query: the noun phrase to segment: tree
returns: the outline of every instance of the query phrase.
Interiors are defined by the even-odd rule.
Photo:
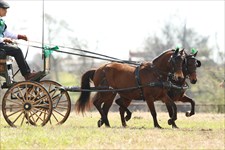
[[[198,77],[198,81],[196,85],[190,85],[190,90],[187,91],[187,94],[194,98],[198,100],[197,103],[223,104],[224,104],[224,91],[219,88],[219,84],[224,80],[224,66],[215,62],[212,58],[213,53],[212,53],[215,49],[214,47],[209,47],[209,36],[204,36],[199,34],[192,28],[188,28],[187,25],[186,20],[182,22],[174,24],[172,19],[171,19],[165,23],[165,24],[162,28],[161,32],[151,35],[145,40],[144,45],[144,52],[145,52],[142,56],[145,60],[149,60],[149,58],[153,58],[159,55],[163,51],[168,49],[175,48],[178,46],[185,48],[187,52],[194,48],[198,49],[198,54],[197,58],[202,62],[202,66],[197,70]],[[218,46],[216,49],[219,49]]]
[[[203,57],[201,58],[203,59],[207,58],[207,61],[211,62],[213,61],[210,57],[210,53],[213,49],[208,47],[208,43],[209,37],[207,36],[202,36],[200,35],[191,28],[187,28],[187,26],[186,22],[178,26],[174,25],[171,20],[171,22],[166,22],[161,31],[162,31],[159,35],[155,34],[150,36],[145,40],[144,45],[144,49],[147,53],[152,55],[152,58],[155,57],[165,50],[172,48],[176,48],[177,46],[185,48],[186,50],[190,50],[193,48],[197,48],[202,53],[199,53],[199,57]],[[147,57],[149,56],[144,56]]]
[[[50,45],[59,39],[61,31],[63,31],[67,30],[72,31],[68,26],[70,26],[63,20],[59,20],[59,21],[54,18],[48,14],[45,14],[45,21],[47,32],[47,37],[49,45]],[[58,74],[60,69],[59,66],[58,62],[60,62],[60,56],[57,57],[56,55],[52,55],[52,62],[50,62],[54,65],[51,65],[51,67],[54,72],[55,77],[58,82],[59,78]]]

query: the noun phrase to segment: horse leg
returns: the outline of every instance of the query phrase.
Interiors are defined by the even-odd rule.
[[[128,108],[126,108],[130,105],[131,101],[132,100],[128,99],[120,97],[120,99],[119,97],[116,101],[115,100],[116,104],[120,106],[120,110],[123,111],[123,117],[126,111],[127,116],[126,114],[125,120],[128,121],[131,119],[132,114]]]
[[[172,118],[173,116],[173,111],[171,106],[169,106],[166,102],[167,111],[168,109],[169,117]],[[172,128],[178,128],[176,124],[175,125],[175,121],[173,121],[172,123],[171,121]]]
[[[177,108],[173,100],[167,95],[161,99],[166,103],[167,109],[170,109],[168,110],[170,117],[169,121],[168,119],[168,123],[170,126],[171,124],[173,128],[178,128],[175,123],[175,120],[177,120]]]
[[[161,129],[162,127],[158,124],[156,111],[155,108],[153,98],[149,99],[146,99],[147,104],[150,110],[152,117],[153,117],[154,127],[159,128]]]
[[[186,112],[186,117],[189,117],[195,114],[195,102],[190,98],[186,95],[185,95],[178,100],[182,102],[186,103],[184,102],[189,102],[191,105],[191,111],[190,112]]]
[[[130,105],[131,101],[131,100],[120,97],[121,98],[118,98],[115,102],[120,106],[119,108],[121,119],[122,126],[125,127],[127,126],[126,121],[128,121],[131,117],[132,113],[126,108]],[[124,116],[125,112],[125,110],[127,114],[125,118]]]
[[[103,120],[105,124],[106,127],[110,127],[109,121],[108,118],[108,114],[109,110],[112,105],[114,98],[116,95],[117,94],[112,93],[110,94],[105,94],[109,97],[107,99],[103,99],[105,100],[103,105],[102,109],[105,115],[105,119],[104,117]]]
[[[96,93],[93,98],[93,103],[96,108],[99,112],[101,116],[100,121],[99,119],[97,123],[98,127],[101,127],[104,123],[105,114],[104,113],[101,107],[102,103],[103,103],[100,96],[102,94],[100,93]]]

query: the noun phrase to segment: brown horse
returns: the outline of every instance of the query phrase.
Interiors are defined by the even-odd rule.
[[[162,88],[163,84],[162,83],[167,80],[169,74],[173,73],[175,80],[183,79],[182,65],[184,58],[184,51],[178,49],[174,50],[168,50],[164,52],[156,58],[151,62],[146,62],[137,67],[126,64],[114,62],[104,65],[96,70],[90,70],[83,74],[81,82],[81,89],[90,89],[90,83],[92,79],[95,87],[107,87],[113,89],[122,89],[132,87],[140,87],[132,90],[122,91],[118,91],[119,95],[127,99],[132,99],[141,100],[145,99],[152,115],[154,123],[154,127],[161,128],[157,120],[157,116],[154,105],[154,101],[161,100],[171,107],[173,112],[172,117],[168,121],[171,125],[177,118],[177,109],[175,104],[172,100],[167,93],[168,92],[167,88]],[[106,126],[110,127],[107,115],[110,108],[117,93],[118,92],[97,92],[93,98],[93,103],[101,115],[101,119],[98,123],[99,128],[104,122]],[[84,113],[86,109],[90,107],[90,91],[82,91],[78,100],[75,105],[76,111]],[[143,86],[152,83],[159,83],[155,86]]]
[[[173,84],[177,85],[178,86],[184,86],[187,84],[185,80],[186,80],[187,77],[193,85],[194,84],[197,82],[196,68],[201,66],[201,62],[198,60],[196,58],[197,53],[193,54],[189,54],[189,55],[185,53],[186,56],[184,60],[182,70],[183,68],[184,79],[180,81],[177,81],[171,80]],[[168,94],[173,101],[189,102],[191,105],[191,112],[186,112],[186,116],[188,117],[194,115],[195,113],[194,109],[195,105],[195,102],[189,97],[185,94],[185,90],[179,90],[171,88],[168,92]],[[126,121],[128,121],[131,117],[132,114],[127,107],[130,105],[131,101],[130,99],[125,99],[127,98],[120,97],[115,101],[120,107],[119,109],[121,118],[122,126],[126,127],[127,126]],[[171,107],[166,104],[170,117],[174,114],[171,113],[173,113]],[[176,128],[177,127],[175,123],[174,124],[173,122],[172,127]],[[126,117],[124,117],[125,112],[127,113]]]

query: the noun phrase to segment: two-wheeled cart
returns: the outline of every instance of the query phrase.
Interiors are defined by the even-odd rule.
[[[0,86],[3,89],[7,89],[3,97],[2,102],[2,112],[4,117],[6,121],[10,126],[15,127],[21,126],[25,124],[28,124],[36,126],[44,126],[49,122],[50,124],[57,125],[61,124],[65,122],[69,116],[71,108],[71,102],[70,97],[67,91],[60,91],[58,87],[62,87],[59,83],[49,80],[41,80],[48,74],[50,70],[50,57],[46,57],[44,53],[45,49],[43,48],[42,54],[43,52],[44,69],[34,78],[30,81],[15,81],[13,75],[12,61],[6,55],[4,50],[0,49],[0,76],[5,78],[5,82]]]

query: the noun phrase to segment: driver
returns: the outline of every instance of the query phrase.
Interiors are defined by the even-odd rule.
[[[26,80],[31,80],[40,72],[32,72],[31,74],[31,71],[29,67],[20,48],[14,45],[10,44],[11,43],[13,42],[12,39],[21,39],[27,41],[28,39],[26,35],[16,34],[12,33],[8,30],[7,26],[2,18],[2,17],[6,16],[7,12],[7,9],[10,7],[8,3],[3,0],[0,0],[0,49],[2,49],[5,51],[6,55],[13,56],[15,59],[19,68],[21,73],[25,79]]]

